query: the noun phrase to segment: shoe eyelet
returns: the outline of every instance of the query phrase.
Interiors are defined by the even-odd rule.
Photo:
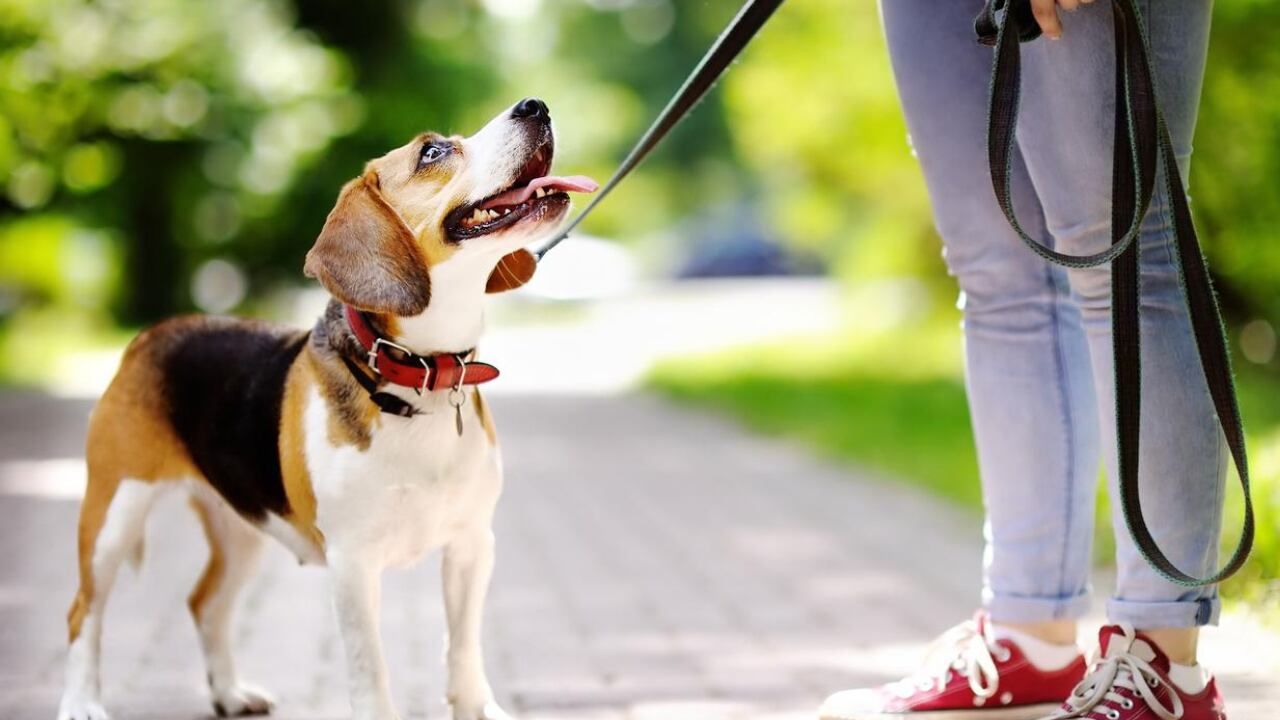
[[[1134,708],[1134,702],[1128,698],[1124,698],[1122,702],[1122,707],[1126,710],[1130,710]]]
[[[1119,711],[1112,709],[1107,712],[1107,717],[1110,720],[1117,720],[1121,717],[1121,713]]]

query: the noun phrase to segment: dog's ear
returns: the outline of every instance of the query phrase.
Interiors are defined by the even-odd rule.
[[[537,266],[537,260],[531,252],[525,249],[520,249],[503,256],[489,276],[486,287],[486,293],[496,293],[503,292],[517,288],[528,282],[535,273]]]
[[[306,276],[318,279],[325,288],[340,301],[365,311],[406,316],[416,315],[427,307],[430,297],[430,282],[428,270],[410,230],[380,194],[376,173],[367,172],[343,188],[314,245],[307,255],[303,272]]]

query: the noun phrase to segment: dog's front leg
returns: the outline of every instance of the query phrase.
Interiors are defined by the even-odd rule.
[[[494,562],[494,537],[489,527],[467,530],[445,546],[443,564],[443,584],[448,626],[447,646],[448,684],[448,701],[451,706],[454,720],[511,720],[496,703],[486,676],[481,647],[481,622],[483,606]]]
[[[380,589],[382,566],[371,558],[330,551],[327,561],[331,571],[336,612],[346,653],[352,711],[355,720],[398,720],[390,695],[388,674],[379,633]]]

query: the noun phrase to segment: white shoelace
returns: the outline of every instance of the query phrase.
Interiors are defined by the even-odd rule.
[[[1096,717],[1118,720],[1122,711],[1134,708],[1133,698],[1115,691],[1122,688],[1139,696],[1161,720],[1180,720],[1183,713],[1183,706],[1177,690],[1169,688],[1170,706],[1165,706],[1154,692],[1164,682],[1148,661],[1131,652],[1136,634],[1131,624],[1120,624],[1125,637],[1114,635],[1108,640],[1108,651],[1105,656],[1099,656],[1096,649],[1090,660],[1092,670],[1073,690],[1066,703],[1070,709],[1062,709],[1049,720]]]
[[[944,688],[954,672],[967,679],[970,688],[977,698],[990,698],[996,694],[999,683],[999,675],[995,663],[1009,660],[1009,650],[995,642],[994,637],[989,637],[991,627],[987,624],[987,635],[980,631],[977,622],[970,620],[951,628],[931,644],[921,669],[917,673],[890,686],[894,693],[905,698],[917,692]]]

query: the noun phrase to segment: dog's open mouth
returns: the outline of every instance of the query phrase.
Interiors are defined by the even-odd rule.
[[[593,192],[599,187],[595,181],[585,176],[549,176],[553,151],[552,143],[548,141],[535,151],[520,172],[515,182],[502,191],[480,201],[459,207],[449,214],[445,223],[447,233],[452,239],[461,240],[491,233],[511,226],[527,218],[536,219],[547,216],[551,210],[563,208],[569,203],[568,192]]]

